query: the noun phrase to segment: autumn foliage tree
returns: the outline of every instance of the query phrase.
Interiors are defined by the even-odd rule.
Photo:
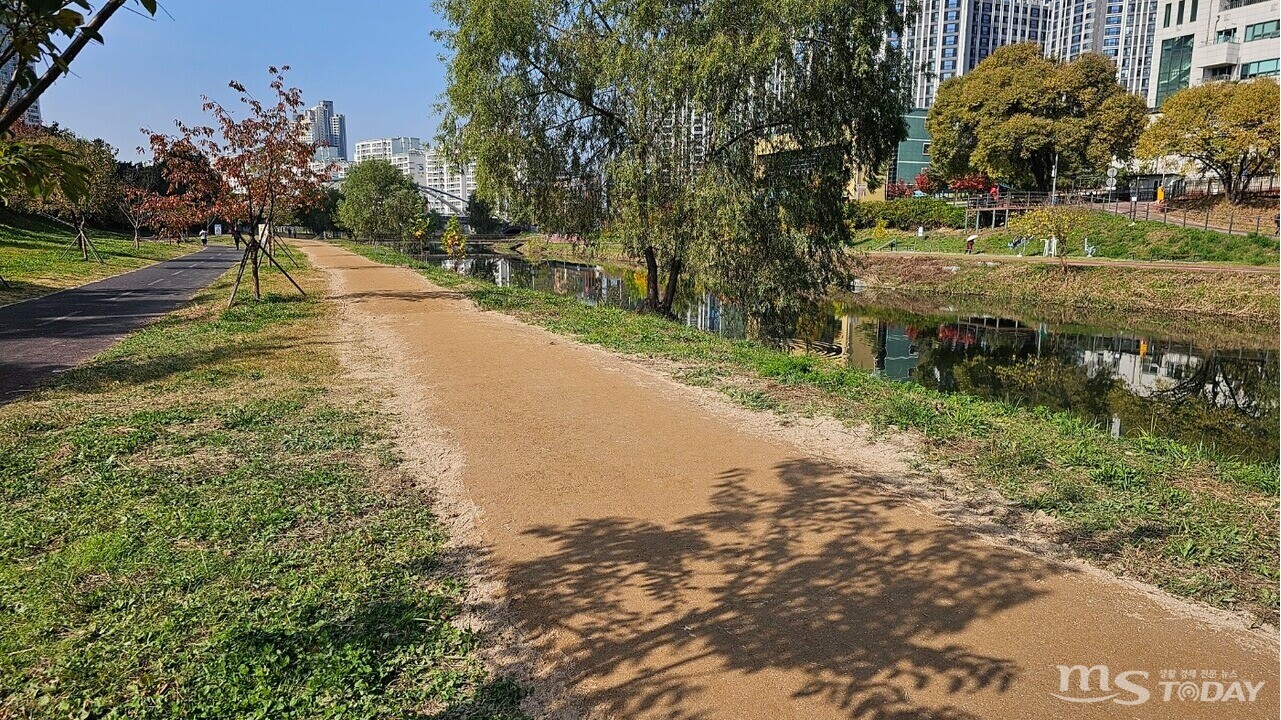
[[[1228,201],[1235,204],[1243,201],[1253,179],[1276,171],[1281,148],[1277,107],[1281,102],[1281,87],[1272,77],[1237,83],[1222,82],[1208,83],[1180,91],[1169,97],[1161,107],[1161,115],[1143,133],[1139,142],[1138,155],[1150,159],[1171,155],[1187,158],[1201,173],[1216,176],[1222,184]]]
[[[308,167],[316,147],[297,133],[303,105],[301,90],[287,86],[284,78],[290,67],[269,67],[271,93],[267,101],[258,100],[240,81],[229,82],[247,113],[241,118],[218,101],[203,97],[203,109],[213,117],[214,125],[189,125],[177,120],[178,136],[147,132],[156,158],[164,163],[167,181],[192,201],[191,210],[198,220],[201,213],[225,219],[238,242],[243,240],[246,247],[231,299],[233,303],[246,267],[250,269],[254,298],[261,298],[260,267],[264,259],[289,277],[275,257],[276,246],[271,231],[272,223],[279,218],[302,211],[319,200],[324,176]]]

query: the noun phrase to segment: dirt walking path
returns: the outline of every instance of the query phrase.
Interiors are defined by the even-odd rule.
[[[892,449],[835,432],[822,442],[839,445],[844,461],[825,460],[793,441],[801,436],[765,415],[735,409],[706,392],[682,386],[637,364],[478,308],[409,270],[386,267],[324,243],[301,243],[316,265],[331,273],[331,297],[343,305],[343,340],[367,376],[388,380],[389,402],[405,413],[404,450],[430,472],[444,503],[475,522],[474,539],[485,551],[484,564],[505,589],[506,614],[539,651],[540,672],[550,677],[534,701],[536,717],[560,706],[562,717],[711,719],[870,718],[880,720],[990,718],[1276,718],[1278,711],[1275,635],[1241,628],[1215,614],[1163,599],[1103,575],[1043,560],[953,524],[893,488],[908,470]],[[1235,672],[1221,687],[1188,684],[1204,698],[1229,692],[1231,681],[1265,682],[1254,702],[1197,702],[1176,681],[1165,701],[1161,673]],[[1108,665],[1113,681],[1105,693],[1094,674],[1088,693],[1074,683],[1062,694],[1058,665]],[[1143,695],[1114,679],[1126,670],[1147,672],[1122,677],[1152,693],[1145,703],[1127,705]],[[1069,704],[1052,693],[1102,701]]]

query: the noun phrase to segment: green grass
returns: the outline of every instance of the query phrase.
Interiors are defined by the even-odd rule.
[[[0,305],[46,294],[131,270],[162,260],[193,252],[200,248],[196,243],[176,244],[144,241],[136,251],[131,236],[113,232],[94,230],[88,232],[105,262],[84,261],[76,250],[65,250],[75,235],[70,228],[41,218],[21,215],[0,209],[0,274],[9,286],[0,285]]]
[[[373,260],[417,268],[436,283],[462,290],[484,309],[502,312],[574,338],[634,356],[656,358],[678,364],[677,377],[698,385],[717,387],[747,408],[827,412],[853,426],[868,426],[882,433],[911,432],[926,466],[949,469],[951,490],[962,495],[993,491],[1023,513],[1044,512],[1053,518],[1056,538],[1087,559],[1182,595],[1222,607],[1240,609],[1275,622],[1277,615],[1277,464],[1239,462],[1158,438],[1116,439],[1070,414],[1020,408],[998,401],[938,393],[916,385],[896,383],[810,356],[794,356],[750,342],[729,340],[655,317],[612,308],[588,306],[569,298],[524,289],[501,288],[455,274],[383,248],[348,245]]]
[[[1165,260],[1228,263],[1251,265],[1276,265],[1281,258],[1276,238],[1263,235],[1235,235],[1151,221],[1131,222],[1126,216],[1100,211],[1091,213],[1083,235],[1097,246],[1096,257],[1104,258],[1149,261]],[[856,231],[852,248],[861,251],[881,249],[892,237],[896,242],[896,251],[963,253],[968,230],[930,230],[922,240],[914,233],[888,231],[885,239],[875,239],[869,230]],[[987,254],[1012,255],[1018,252],[1007,247],[1014,237],[1012,233],[1000,228],[980,230],[975,251]],[[1084,258],[1084,247],[1067,247],[1068,255]],[[1023,249],[1024,254],[1039,254],[1042,246],[1037,242]]]
[[[223,311],[228,279],[200,297],[195,305],[125,340],[106,356],[64,377],[52,389],[0,408],[0,490],[6,510],[0,517],[0,717],[85,718],[229,718],[518,717],[519,687],[489,677],[473,654],[479,638],[456,624],[463,583],[443,568],[445,537],[425,492],[404,475],[383,432],[388,421],[342,375],[324,340],[332,320],[327,304],[295,298],[273,273],[265,299]],[[322,279],[304,274],[304,283],[319,289]]]

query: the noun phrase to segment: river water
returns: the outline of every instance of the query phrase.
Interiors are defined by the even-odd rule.
[[[1183,322],[1177,327],[1133,315],[1082,316],[1055,309],[1013,309],[950,297],[847,293],[818,305],[785,328],[764,332],[737,307],[689,285],[674,304],[678,319],[690,326],[730,338],[758,340],[799,353],[814,353],[897,381],[912,382],[940,390],[1071,412],[1118,436],[1152,435],[1251,461],[1276,461],[1278,454],[1278,350],[1275,329],[1224,328],[1220,321]],[[578,298],[585,303],[640,309],[644,296],[644,273],[639,269],[507,256],[439,260],[444,267],[506,286],[530,288]]]

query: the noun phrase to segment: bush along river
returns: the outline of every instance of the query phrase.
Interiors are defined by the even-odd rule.
[[[963,298],[860,292],[841,293],[780,325],[746,317],[740,308],[688,282],[673,308],[680,322],[733,339],[747,338],[804,353],[813,353],[896,380],[1023,405],[1072,412],[1119,436],[1159,436],[1223,456],[1258,462],[1275,462],[1278,455],[1278,346],[1273,328],[1227,330],[1218,322],[1201,326],[1184,321],[1176,328],[1158,319],[1121,314],[1076,316],[1064,308],[996,308]],[[555,260],[535,261],[518,256],[496,255],[456,259],[422,256],[458,273],[489,280],[501,286],[522,287],[574,297],[585,303],[639,310],[644,303],[644,270]]]

